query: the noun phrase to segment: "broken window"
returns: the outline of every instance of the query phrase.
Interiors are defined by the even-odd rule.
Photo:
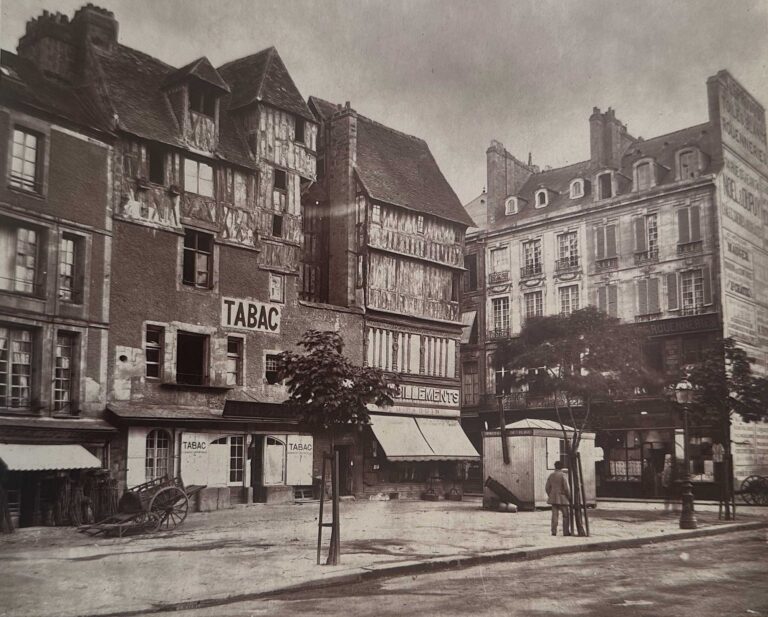
[[[295,134],[294,141],[301,143],[305,143],[305,120],[297,116],[295,119]]]
[[[189,229],[185,230],[183,267],[183,284],[201,288],[210,288],[212,280],[213,242],[213,235]]]
[[[164,341],[164,327],[155,325],[146,325],[145,342],[145,358],[146,364],[145,375],[150,378],[161,378],[162,374]]]
[[[276,190],[287,191],[287,175],[285,170],[275,169],[274,172],[274,189]]]
[[[29,294],[39,291],[37,282],[38,268],[38,252],[39,232],[33,229],[12,225],[6,225],[4,221],[0,221],[0,244],[2,256],[0,260],[0,290],[12,291]]]
[[[267,354],[265,357],[265,379],[268,384],[276,384],[280,383],[278,372],[278,354]]]
[[[176,382],[180,384],[193,385],[206,385],[208,374],[207,368],[208,346],[208,336],[202,334],[180,331],[177,333],[176,368]]]
[[[277,237],[283,237],[283,215],[274,214],[272,221],[272,236]]]
[[[269,297],[270,301],[280,302],[284,302],[284,275],[278,274],[270,273],[269,286]]]
[[[190,107],[191,111],[203,114],[213,118],[215,116],[216,96],[214,93],[198,84],[191,84],[189,89]]]
[[[613,196],[612,185],[612,174],[609,172],[598,175],[597,181],[598,179],[598,199],[605,199],[609,198]]]
[[[243,339],[239,337],[230,337],[227,338],[227,377],[226,381],[227,385],[239,386],[243,384],[242,364],[243,356]]]

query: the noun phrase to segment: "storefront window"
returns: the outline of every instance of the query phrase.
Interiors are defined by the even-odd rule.
[[[234,482],[239,483],[243,482],[244,470],[244,436],[232,436],[230,439],[230,454],[229,477],[230,483]]]
[[[147,481],[162,477],[169,474],[169,467],[171,459],[170,445],[171,441],[170,436],[167,431],[161,430],[153,430],[147,435],[146,442],[145,475]]]

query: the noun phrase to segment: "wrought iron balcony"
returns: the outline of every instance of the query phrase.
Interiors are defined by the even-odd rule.
[[[488,277],[489,283],[493,284],[505,282],[509,281],[510,277],[510,273],[507,269],[507,271],[503,271],[493,272],[489,273]]]
[[[539,262],[538,264],[534,264],[523,266],[520,271],[520,276],[524,279],[542,275],[542,266]]]
[[[680,316],[690,316],[703,314],[708,313],[712,311],[712,306],[696,305],[689,306],[682,306],[680,310]]]
[[[486,394],[483,399],[484,405],[492,407],[498,405],[498,398],[501,397],[503,410],[549,409],[554,408],[556,402],[558,407],[565,407],[569,404],[565,394],[554,395],[556,394],[539,394],[528,392],[512,392],[499,395],[493,394]],[[570,402],[572,406],[579,406],[583,405],[583,400],[579,398],[572,398]]]
[[[658,261],[658,249],[654,249],[636,253],[634,254],[635,261],[635,265],[640,265],[648,263],[653,263]]]
[[[573,255],[568,257],[557,259],[555,263],[555,270],[557,273],[566,272],[577,270],[580,268],[580,263],[578,255]]]
[[[504,327],[498,327],[490,329],[487,334],[487,338],[490,340],[494,340],[506,338],[510,337],[510,329],[508,325]]]
[[[659,310],[651,313],[647,313],[635,316],[635,322],[641,322],[654,321],[662,318],[662,312]]]
[[[694,253],[701,252],[703,248],[703,241],[699,240],[695,241],[685,243],[678,244],[677,249],[677,255],[685,255]]]
[[[597,271],[603,271],[618,268],[618,257],[608,257],[610,258],[599,259],[595,261],[595,267]]]

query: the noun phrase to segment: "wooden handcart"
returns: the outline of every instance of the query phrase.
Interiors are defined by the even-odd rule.
[[[768,477],[753,475],[744,479],[739,490],[734,492],[743,499],[745,503],[752,505],[768,505]]]
[[[79,531],[94,536],[100,534],[122,536],[126,534],[158,531],[159,530],[173,530],[185,520],[189,509],[189,499],[205,487],[203,486],[189,486],[185,488],[180,477],[172,477],[164,476],[126,490],[118,502],[118,512],[96,523],[78,526]]]

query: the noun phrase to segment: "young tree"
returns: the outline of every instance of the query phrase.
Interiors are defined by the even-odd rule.
[[[653,387],[660,378],[644,368],[642,338],[635,329],[620,324],[619,320],[599,311],[592,306],[568,314],[527,319],[518,337],[502,341],[493,359],[497,369],[505,368],[505,378],[501,388],[506,392],[515,389],[550,397],[564,436],[571,475],[574,486],[573,496],[576,527],[579,535],[586,535],[580,490],[582,483],[576,463],[578,450],[583,432],[593,419],[594,414],[611,403],[631,397],[641,388]],[[562,414],[567,414],[567,420],[573,431],[568,434]]]
[[[754,359],[731,338],[720,338],[713,342],[701,362],[685,367],[685,376],[693,387],[692,400],[688,407],[690,416],[695,423],[717,427],[722,436],[725,453],[725,465],[720,478],[726,508],[725,517],[731,519],[731,504],[733,473],[731,466],[730,435],[731,416],[736,412],[745,422],[768,421],[768,379],[754,374],[752,370]]]
[[[336,428],[369,423],[368,404],[391,405],[397,386],[396,379],[388,379],[384,372],[377,368],[356,366],[343,353],[344,343],[342,338],[337,332],[308,330],[297,345],[304,349],[304,353],[285,351],[278,356],[277,367],[278,377],[285,380],[289,396],[287,403],[299,411],[303,423],[315,430],[328,430],[330,434],[330,454],[334,452]],[[338,559],[338,502],[334,499],[334,519],[328,563],[335,564]],[[334,490],[335,498],[338,491]]]

